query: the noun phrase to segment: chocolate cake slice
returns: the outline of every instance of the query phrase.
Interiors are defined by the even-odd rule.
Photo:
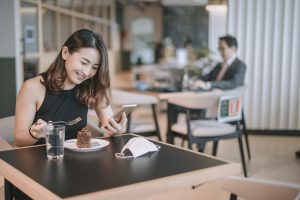
[[[77,138],[77,147],[80,148],[90,148],[91,144],[90,142],[91,138],[91,133],[86,127],[82,129],[83,130],[78,131]]]

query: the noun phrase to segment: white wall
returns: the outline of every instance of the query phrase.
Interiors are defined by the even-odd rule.
[[[14,1],[10,0],[1,0],[0,3],[0,25],[1,31],[0,44],[0,57],[14,57],[15,55],[15,33],[16,35],[14,24]]]
[[[22,83],[23,71],[21,66],[20,65],[20,60],[19,45],[20,47],[19,38],[19,17],[18,13],[19,5],[19,0],[1,0],[0,3],[0,54],[0,58],[11,58],[15,59],[15,79],[16,83],[15,87],[16,93],[17,93]]]
[[[228,0],[228,33],[237,36],[239,43],[239,57],[246,62],[247,66],[246,79],[248,90],[246,97],[246,114],[248,127],[252,129],[288,129],[295,130],[300,129],[300,71],[299,67],[300,63],[300,0]]]
[[[126,34],[126,38],[125,36],[123,43],[124,47],[124,50],[130,51],[133,49],[132,44],[132,40],[133,36],[131,30],[132,23],[135,19],[144,18],[148,18],[154,21],[154,27],[153,42],[155,43],[159,42],[162,38],[162,31],[163,33],[162,27],[163,27],[162,23],[163,23],[161,19],[162,19],[163,12],[161,8],[155,6],[145,7],[142,9],[138,9],[137,7],[129,5],[130,6],[125,6],[124,13],[124,23]]]

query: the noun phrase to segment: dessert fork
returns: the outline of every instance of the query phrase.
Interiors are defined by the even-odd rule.
[[[76,124],[82,120],[81,117],[77,117],[76,119],[69,121],[65,122],[67,121],[56,121],[54,122],[50,121],[47,123],[57,124],[61,123],[71,126],[69,125],[73,125]]]

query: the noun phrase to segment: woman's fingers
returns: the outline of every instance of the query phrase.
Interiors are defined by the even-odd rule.
[[[115,128],[115,127],[112,126],[109,121],[102,127],[105,129],[109,132],[113,133],[117,131]]]
[[[119,132],[123,133],[124,131],[125,133],[126,128],[127,120],[126,114],[124,113],[123,113],[119,123],[118,125],[119,129],[118,128]]]
[[[127,118],[125,112],[122,114],[122,117],[119,123],[121,124],[122,128],[126,128],[125,127],[127,123]]]
[[[45,125],[48,123],[44,121],[45,120],[39,119],[35,122],[35,125],[43,125],[41,124]]]
[[[38,119],[36,122],[36,123],[33,124],[30,129],[31,132],[35,132],[36,137],[40,138],[44,137],[44,128],[47,123],[43,120],[42,119]]]
[[[109,131],[107,133],[112,136],[113,135],[120,133],[122,133],[125,129],[127,121],[127,118],[125,113],[123,113],[121,117],[120,122],[118,123],[113,119],[115,118],[110,118],[107,123],[103,126],[102,126],[105,130]]]
[[[118,123],[113,120],[110,121],[110,123],[119,131],[117,132],[121,132],[123,131],[125,127],[127,122],[127,118],[125,112],[123,112],[123,113],[119,122],[120,123]]]

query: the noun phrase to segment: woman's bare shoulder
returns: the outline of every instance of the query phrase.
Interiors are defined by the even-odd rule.
[[[34,92],[32,93],[37,92],[43,92],[45,90],[45,86],[40,82],[44,80],[43,79],[41,75],[38,75],[38,76],[31,78],[25,81],[22,87],[22,90],[28,90]]]

